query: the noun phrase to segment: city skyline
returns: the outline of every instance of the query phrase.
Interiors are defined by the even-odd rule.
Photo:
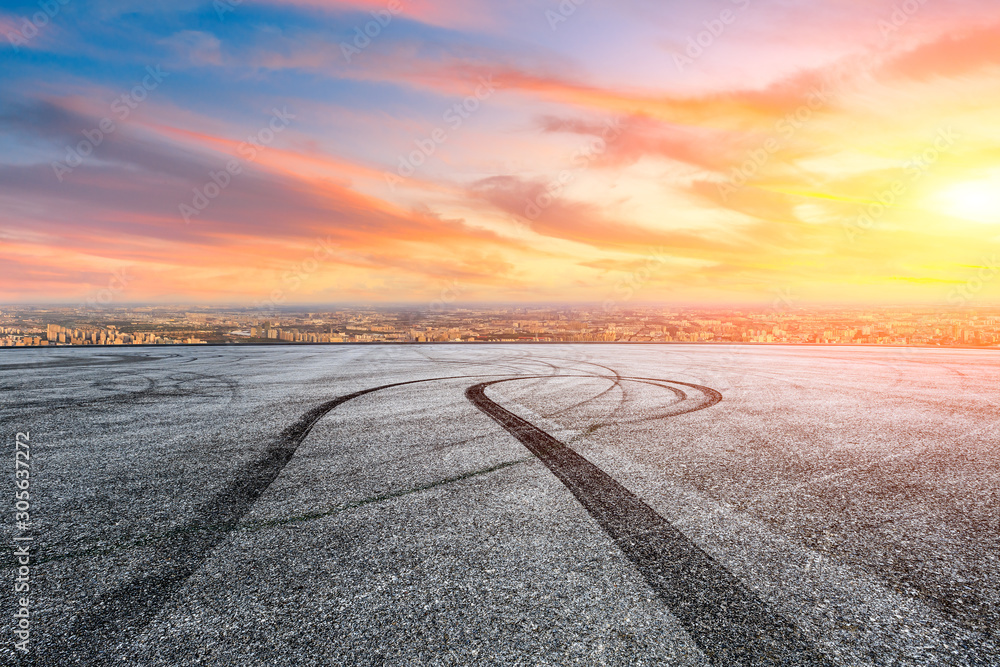
[[[604,343],[705,344],[853,345],[922,348],[997,348],[1000,344],[1000,307],[953,310],[930,308],[833,309],[800,307],[789,301],[777,301],[765,309],[696,308],[529,306],[494,308],[438,303],[429,308],[352,307],[307,309],[275,308],[267,312],[248,308],[164,307],[154,306],[90,309],[77,307],[29,306],[0,309],[0,347],[98,346],[204,344],[505,343]]]

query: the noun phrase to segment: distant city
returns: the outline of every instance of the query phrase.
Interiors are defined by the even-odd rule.
[[[716,343],[840,344],[987,347],[1000,345],[1000,308],[948,312],[939,308],[806,309],[802,308],[736,309],[641,307],[612,311],[582,307],[452,307],[436,310],[366,307],[346,307],[329,310],[286,309],[276,312],[231,308],[139,306],[102,309],[21,305],[0,307],[0,347],[160,345],[183,344],[223,344],[515,342]]]

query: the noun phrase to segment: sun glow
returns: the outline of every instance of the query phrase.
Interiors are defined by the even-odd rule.
[[[1000,224],[1000,173],[989,178],[957,184],[942,192],[939,198],[939,205],[942,211],[948,215],[986,224]]]

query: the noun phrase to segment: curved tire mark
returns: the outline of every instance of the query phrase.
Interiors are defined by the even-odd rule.
[[[364,395],[391,388],[421,383],[481,377],[468,375],[433,378],[387,384],[343,395],[314,407],[283,431],[261,459],[248,463],[239,471],[230,485],[196,510],[191,518],[165,541],[158,543],[156,560],[145,563],[142,575],[104,594],[85,612],[74,620],[63,637],[63,643],[39,647],[37,655],[42,664],[101,664],[115,660],[117,652],[144,629],[236,526],[289,462],[297,449],[320,419],[341,404]],[[675,541],[687,539],[636,498],[631,496],[647,513],[652,531],[630,532],[634,552],[656,543],[658,530]],[[546,438],[563,449],[560,453],[573,452],[551,437],[494,403],[498,415],[505,413],[510,419],[523,423],[525,436]],[[585,484],[576,490],[563,480],[579,499],[578,492],[600,490],[604,481],[616,482],[584,459],[576,455],[585,464],[581,470],[599,473],[597,486]],[[669,416],[706,408],[721,400],[721,394],[706,387],[687,385],[703,391],[709,400]],[[596,377],[592,375],[525,375],[498,381],[568,377]],[[638,517],[630,514],[630,505],[618,509],[606,508],[601,515],[624,510],[626,523]],[[499,381],[470,386],[466,395],[484,387]],[[794,664],[810,665],[826,663],[803,661],[804,652]],[[699,551],[707,559],[738,585],[738,581]],[[628,380],[663,382],[650,378],[622,378]],[[618,497],[608,496],[612,504],[620,502]],[[705,653],[713,656],[711,646]],[[630,555],[634,562],[643,561]],[[492,403],[483,393],[483,400]],[[618,485],[625,494],[632,494]],[[724,650],[717,655],[729,655]]]
[[[456,376],[388,384],[359,391],[330,400],[308,411],[282,432],[263,457],[244,466],[228,486],[199,508],[189,520],[166,540],[156,545],[156,561],[147,562],[141,575],[106,593],[72,624],[65,635],[66,643],[37,649],[43,664],[98,664],[112,660],[118,648],[144,629],[177,591],[239,523],[250,508],[278,476],[319,419],[341,404],[363,395],[398,386],[452,379],[466,379],[473,376]]]
[[[520,378],[479,383],[466,390],[466,397],[478,408],[524,444],[570,491],[633,563],[647,582],[667,604],[689,634],[713,663],[724,665],[829,665],[828,659],[814,647],[795,625],[776,614],[738,579],[634,494],[598,467],[559,441],[501,406],[486,396],[485,389],[491,385]],[[707,387],[676,382],[700,390],[709,398],[706,402],[684,412],[691,412],[709,407],[721,401],[721,394]]]

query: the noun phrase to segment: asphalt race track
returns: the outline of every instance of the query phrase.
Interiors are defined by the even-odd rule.
[[[32,606],[30,653],[13,650],[14,593],[5,584],[3,664],[84,665],[584,664],[633,665],[1000,665],[999,357],[989,351],[781,347],[776,346],[468,345],[17,349],[0,354],[1,419],[10,452],[17,432],[31,432]],[[13,500],[2,539],[13,545]],[[16,564],[8,549],[4,569],[13,582]]]

